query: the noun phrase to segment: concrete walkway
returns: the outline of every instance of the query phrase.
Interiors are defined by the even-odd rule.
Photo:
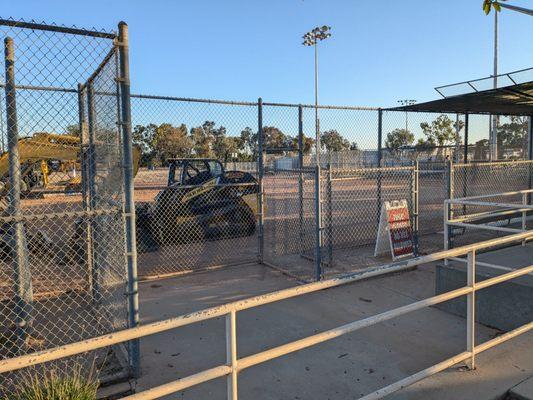
[[[239,398],[252,400],[273,399],[355,399],[441,361],[465,350],[466,332],[464,319],[433,308],[429,308],[409,314],[243,371],[239,378]],[[434,295],[435,267],[427,266],[417,270],[348,285],[272,304],[238,313],[238,356],[244,356]],[[248,265],[172,279],[140,283],[142,323],[179,315],[258,294],[293,286],[295,282],[278,273],[259,265]],[[498,399],[509,389],[533,374],[533,334],[526,334],[478,356],[478,370],[467,371],[457,366],[388,397],[392,399],[481,399]],[[225,362],[224,318],[219,318],[158,335],[141,339],[142,375],[137,384],[137,391],[153,387]],[[218,379],[167,397],[171,399],[226,399],[225,379]],[[500,332],[478,325],[478,343],[492,338]]]

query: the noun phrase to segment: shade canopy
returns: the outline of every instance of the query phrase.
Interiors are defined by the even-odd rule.
[[[509,86],[451,96],[436,100],[427,102],[392,108],[388,110],[401,111],[445,113],[457,113],[464,114],[468,113],[477,114],[508,115],[533,115],[533,81],[529,81]]]

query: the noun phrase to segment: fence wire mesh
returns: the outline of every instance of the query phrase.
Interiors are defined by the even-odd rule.
[[[461,164],[453,165],[451,194],[450,198],[457,198],[488,195],[531,189],[533,181],[533,161],[509,161],[505,162]],[[508,234],[504,232],[488,231],[475,228],[471,229],[455,228],[451,231],[452,246],[459,246]],[[476,220],[475,224],[485,224],[518,229],[522,229],[521,212],[504,216],[495,216],[487,215],[485,219]],[[455,218],[478,213],[501,211],[506,207],[485,205],[456,205],[452,205],[451,212]],[[531,204],[531,197],[520,194],[508,196],[491,196],[479,200],[484,203],[517,204]],[[526,230],[532,226],[531,217],[533,213],[527,212]]]
[[[264,240],[265,244],[264,261],[275,266],[290,275],[302,280],[311,280],[315,278],[316,274],[314,259],[315,255],[316,210],[315,193],[315,185],[316,175],[314,170],[288,170],[267,173],[263,181],[265,204],[265,216],[264,220],[265,234]]]
[[[2,21],[0,27],[8,52],[0,81],[3,90],[2,143],[4,147],[0,162],[2,208],[0,218],[0,359],[11,357],[75,342],[127,327],[126,275],[124,242],[122,167],[118,112],[119,106],[117,87],[118,77],[117,48],[113,40],[114,34],[94,32],[92,36],[74,34],[61,27],[29,26],[22,22]],[[79,367],[86,373],[92,365],[102,381],[129,374],[128,356],[123,346],[113,346],[82,357],[73,357],[41,366],[32,370],[4,374],[0,379],[0,392],[8,392],[28,374],[41,377],[52,369],[60,375],[67,375]],[[83,93],[78,92],[78,84],[86,82]],[[89,124],[80,123],[84,118]]]
[[[135,180],[135,196],[137,216],[138,268],[140,278],[167,276],[257,260],[258,243],[257,232],[257,169],[255,161],[257,157],[257,106],[252,103],[229,103],[134,95],[132,99],[132,114],[134,142],[141,149],[140,168]]]
[[[381,211],[384,201],[407,200],[410,213],[413,216],[414,183],[415,167],[393,167],[391,168],[371,168],[352,170],[340,170],[332,169],[324,172],[323,185],[324,194],[323,198],[324,240],[324,247],[328,264],[325,274],[332,275],[383,262],[382,258],[374,256],[374,246],[377,237]]]
[[[443,201],[451,196],[460,197],[531,188],[533,162],[517,161],[528,157],[528,118],[478,115],[461,115],[400,112],[361,107],[319,106],[317,120],[314,107],[307,105],[220,101],[133,94],[131,101],[134,153],[136,228],[139,277],[160,277],[260,260],[301,280],[309,281],[391,260],[373,255],[381,208],[385,201],[407,199],[414,223],[414,211],[418,209],[417,238],[421,254],[442,249]],[[15,56],[1,73],[0,156],[0,359],[78,341],[128,326],[123,160],[121,136],[118,44],[112,32],[76,32],[3,20],[0,25],[3,37],[13,37]],[[39,367],[38,375],[53,367],[72,372],[73,365],[94,363],[104,380],[129,373],[126,348],[115,347]],[[454,246],[491,236],[453,230]],[[497,131],[497,158],[506,162],[490,163],[489,131],[493,128]],[[0,392],[21,377],[18,373],[0,376]],[[455,216],[476,209],[454,206]],[[321,147],[316,150],[317,123]],[[10,77],[9,65],[15,66],[15,78]],[[259,170],[261,156],[265,167]]]

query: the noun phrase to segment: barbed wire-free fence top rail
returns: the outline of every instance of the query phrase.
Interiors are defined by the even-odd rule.
[[[463,296],[467,295],[467,340],[466,351],[363,397],[364,400],[378,399],[441,371],[460,362],[467,361],[470,368],[475,368],[475,356],[479,353],[533,329],[533,322],[524,325],[487,342],[476,345],[475,334],[475,295],[477,291],[533,272],[533,265],[517,269],[479,282],[475,281],[476,252],[500,245],[518,243],[533,239],[533,232],[524,232],[518,234],[419,257],[401,262],[369,269],[360,273],[300,286],[258,296],[181,316],[110,334],[7,360],[0,360],[0,373],[16,370],[80,353],[166,331],[221,316],[226,316],[226,339],[227,361],[224,365],[217,366],[154,388],[126,397],[128,399],[143,400],[159,398],[207,381],[227,376],[227,399],[238,399],[238,380],[239,372],[258,364],[286,355],[405,314]],[[466,286],[353,322],[289,343],[242,358],[238,358],[237,349],[237,312],[271,303],[366,279],[404,270],[452,257],[458,257],[467,254],[468,261],[467,265],[468,281]]]

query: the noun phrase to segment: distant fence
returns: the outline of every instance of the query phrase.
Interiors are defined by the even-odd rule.
[[[443,205],[447,198],[462,197],[463,188],[469,188],[465,193],[487,194],[497,192],[498,188],[520,190],[532,188],[533,161],[509,161],[492,163],[455,164],[451,162],[431,163],[417,163],[409,167],[395,167],[348,169],[329,168],[320,170],[317,176],[317,168],[289,171],[279,171],[265,175],[265,187],[264,194],[266,207],[264,247],[266,263],[299,279],[310,281],[382,263],[387,259],[374,257],[374,245],[376,241],[381,207],[385,201],[406,199],[409,207],[417,248],[421,255],[442,249],[444,241],[443,216],[445,211]],[[452,238],[463,244],[494,237],[494,234],[465,235],[460,231],[454,231]]]

